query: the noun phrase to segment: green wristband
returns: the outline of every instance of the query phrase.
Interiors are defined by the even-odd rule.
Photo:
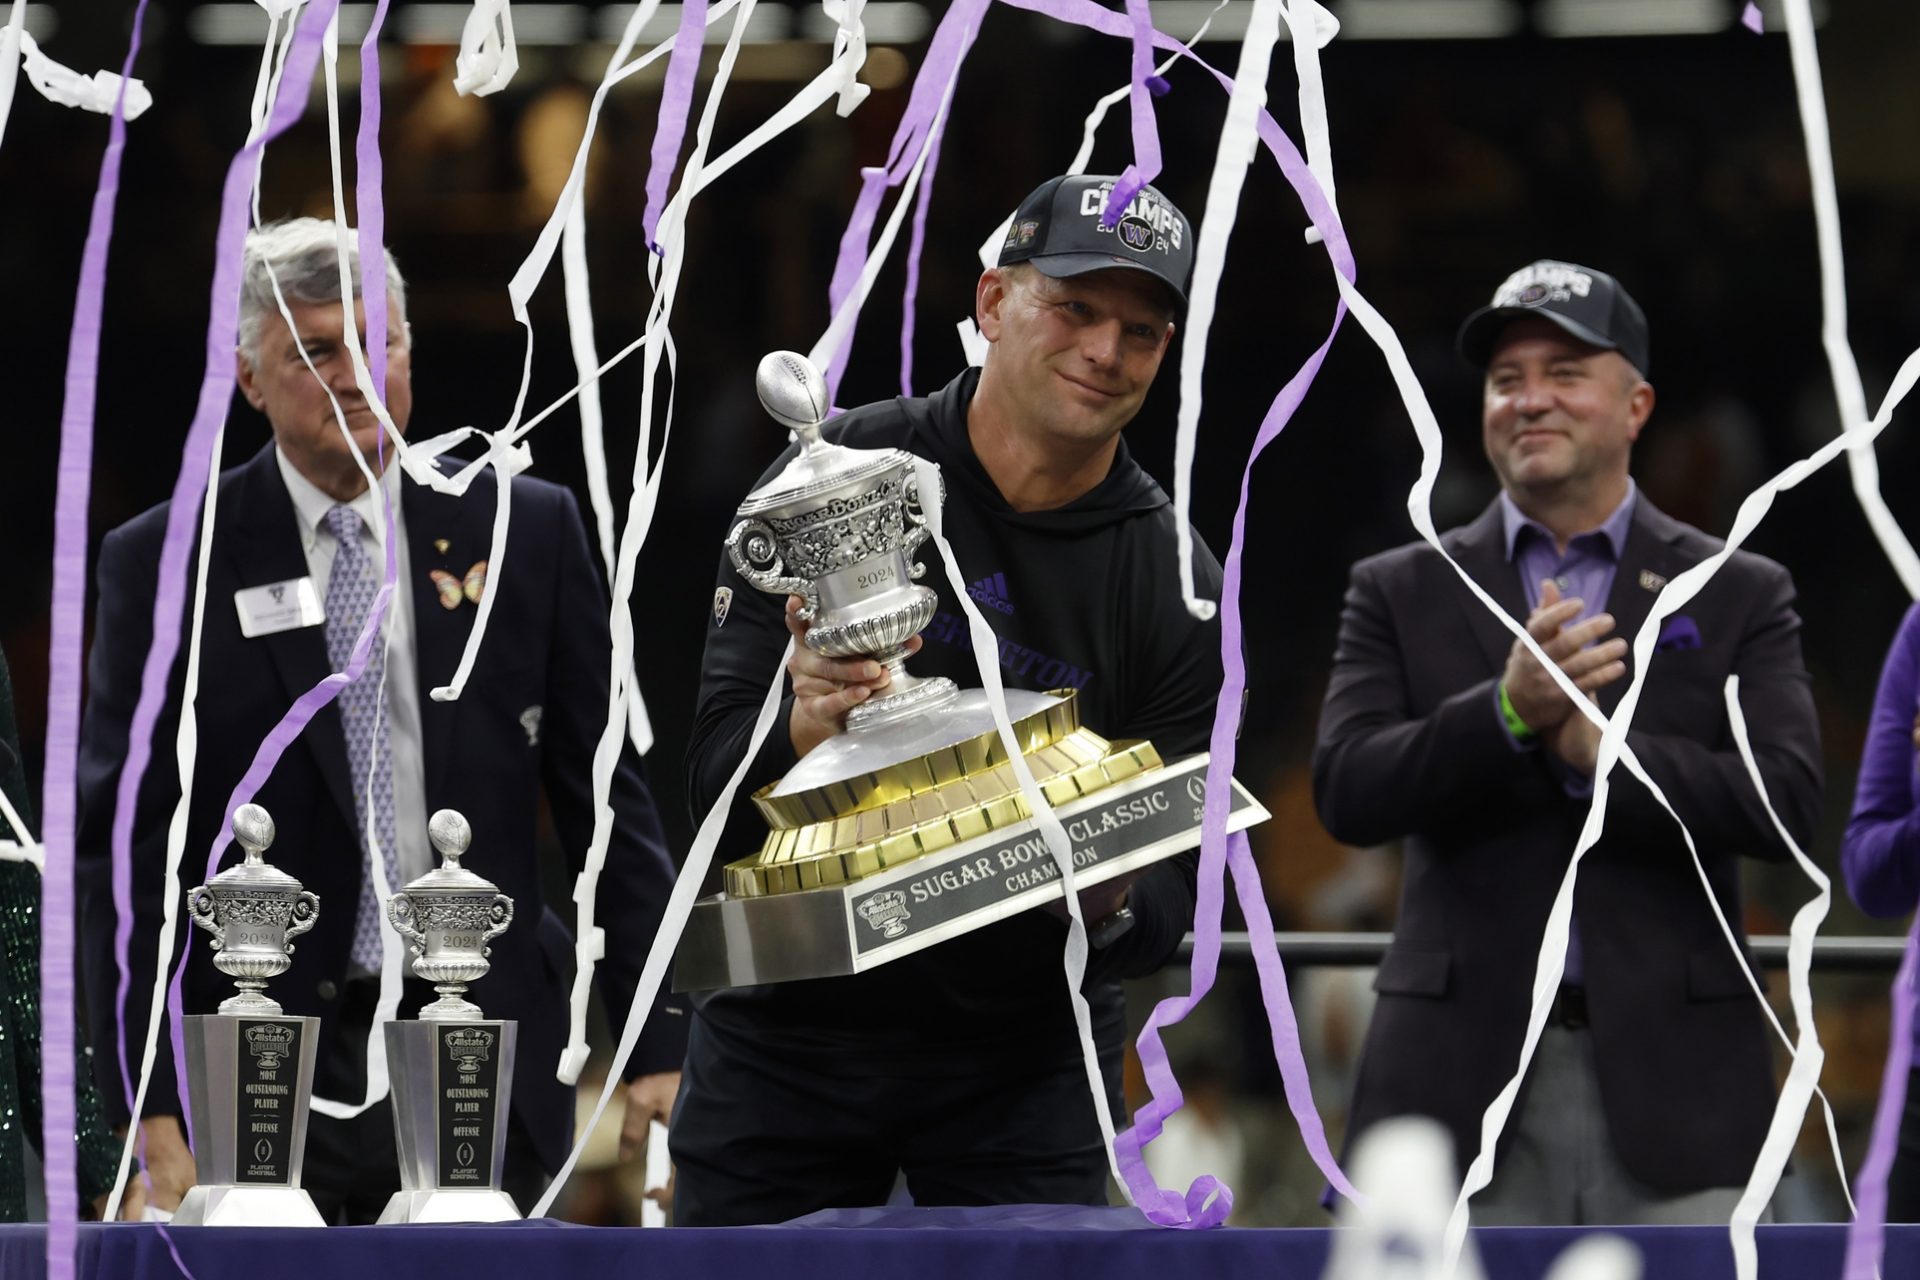
[[[1499,685],[1499,706],[1506,728],[1516,740],[1525,741],[1536,736],[1534,730],[1523,720],[1514,707],[1504,682]]]

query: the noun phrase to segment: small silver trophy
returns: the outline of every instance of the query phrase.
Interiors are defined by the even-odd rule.
[[[408,940],[414,974],[434,984],[440,998],[423,1008],[417,1020],[390,1020],[385,1028],[402,1186],[379,1217],[380,1223],[505,1221],[521,1218],[521,1212],[501,1187],[518,1022],[485,1018],[479,1007],[465,997],[467,986],[490,970],[488,943],[512,923],[514,902],[492,883],[459,865],[473,838],[467,819],[454,810],[442,809],[429,820],[429,837],[443,864],[390,896],[387,908],[389,922]]]
[[[267,980],[288,970],[292,938],[312,928],[318,916],[319,898],[262,858],[275,836],[274,822],[262,807],[249,803],[234,811],[232,829],[245,860],[189,892],[186,902],[193,922],[211,934],[215,968],[235,979],[239,990],[212,1014],[184,1017],[198,1169],[206,1180],[187,1191],[172,1221],[182,1225],[319,1226],[326,1225],[300,1183],[320,1019],[285,1016],[280,1005],[263,993]]]

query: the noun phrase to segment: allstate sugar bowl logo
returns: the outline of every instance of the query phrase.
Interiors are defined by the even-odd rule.
[[[448,1034],[444,1042],[445,1047],[457,1070],[464,1073],[478,1072],[481,1063],[488,1061],[495,1038],[493,1033],[477,1028],[461,1028]]]
[[[871,895],[861,902],[855,910],[873,928],[880,931],[885,938],[899,938],[907,932],[906,922],[911,916],[906,907],[906,896],[901,890],[885,890]]]
[[[264,1071],[276,1071],[282,1064],[284,1059],[290,1052],[293,1039],[293,1030],[288,1027],[273,1024],[250,1026],[246,1032],[248,1051],[256,1060],[257,1067]]]

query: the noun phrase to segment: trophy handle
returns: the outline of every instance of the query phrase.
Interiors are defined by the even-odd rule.
[[[424,933],[415,924],[414,906],[410,897],[404,889],[390,894],[387,906],[387,913],[390,924],[412,945],[412,949],[416,955],[422,954],[426,941]]]
[[[924,577],[926,566],[911,559],[915,552],[931,536],[924,509],[920,500],[917,472],[909,471],[903,483],[903,506],[906,519],[900,549],[908,561],[911,579],[917,581]],[[940,482],[942,501],[945,493],[944,474]]]
[[[482,936],[483,945],[506,931],[512,922],[514,914],[514,904],[512,898],[502,893],[497,893],[494,897],[490,910],[491,921]],[[483,955],[490,954],[489,950],[483,949]]]
[[[220,949],[224,943],[224,930],[217,919],[215,899],[204,883],[190,890],[187,896],[189,914],[194,923],[212,935],[210,946],[214,949]]]
[[[811,621],[819,603],[813,582],[806,579],[788,575],[772,530],[764,521],[748,518],[737,523],[727,537],[726,546],[730,559],[741,576],[758,590],[772,594],[800,595],[806,603],[799,615],[803,621]]]
[[[311,891],[303,890],[298,897],[291,908],[288,925],[284,937],[290,939],[313,928],[317,920],[319,898]]]

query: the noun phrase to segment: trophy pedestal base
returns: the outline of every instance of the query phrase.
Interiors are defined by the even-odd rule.
[[[510,1196],[497,1189],[401,1191],[394,1194],[378,1219],[378,1224],[418,1223],[455,1223],[517,1221],[523,1216]]]
[[[745,897],[717,894],[698,900],[689,916],[674,963],[675,989],[683,991],[849,975],[877,966],[1063,896],[1058,869],[1037,825],[1029,819],[856,881],[804,891]],[[1135,776],[1055,809],[1072,842],[1076,885],[1084,888],[1199,845],[1208,755],[1202,752]],[[1252,795],[1235,781],[1226,829],[1242,830],[1271,816]]]
[[[306,1192],[297,1187],[231,1185],[196,1185],[187,1191],[171,1221],[173,1225],[214,1226],[323,1227],[327,1225]]]

